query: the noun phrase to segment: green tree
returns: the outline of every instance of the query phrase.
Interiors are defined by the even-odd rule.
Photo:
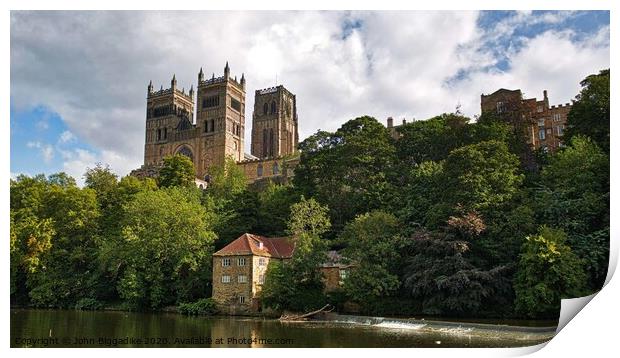
[[[232,157],[226,157],[224,164],[225,165],[215,166],[210,170],[210,179],[207,191],[215,200],[221,200],[225,201],[230,200],[235,196],[243,192],[247,186],[247,179],[243,171],[236,163]]]
[[[300,162],[295,171],[294,184],[304,195],[314,198],[330,208],[330,216],[335,235],[345,224],[357,215],[388,205],[392,202],[395,190],[390,176],[396,174],[393,169],[396,158],[393,140],[385,127],[372,117],[364,116],[346,122],[334,133],[320,131],[300,143]]]
[[[118,289],[120,296],[129,307],[157,309],[175,303],[192,301],[205,295],[210,277],[212,246],[216,235],[207,229],[205,221],[206,213],[196,190],[172,187],[153,191],[139,192],[126,208],[122,235],[123,239],[116,251],[117,255],[115,266],[122,266],[123,270],[118,283]]]
[[[264,236],[278,237],[286,235],[287,225],[287,220],[290,216],[291,206],[300,199],[299,195],[296,190],[292,185],[282,185],[269,182],[264,190],[260,191],[258,194],[259,203],[257,224],[256,231]]]
[[[322,275],[319,268],[320,264],[324,262],[327,247],[326,242],[320,238],[330,227],[327,207],[321,205],[313,199],[306,200],[303,196],[300,201],[292,206],[288,227],[288,231],[295,243],[295,250],[292,258],[279,262],[273,261],[269,264],[261,294],[262,299],[265,306],[280,310],[304,311],[319,308],[324,302]]]
[[[567,128],[564,137],[568,143],[574,137],[580,135],[584,135],[589,137],[598,145],[602,148],[605,153],[609,153],[610,147],[610,69],[600,70],[599,74],[593,74],[586,77],[581,83],[582,88],[579,94],[577,95],[567,119]]]
[[[177,153],[176,155],[163,157],[163,166],[160,170],[158,180],[159,186],[164,187],[175,187],[173,186],[188,187],[195,186],[195,172],[192,160],[188,157]]]
[[[576,135],[566,148],[549,158],[549,164],[542,169],[540,180],[535,192],[539,221],[548,225],[563,229],[568,235],[568,243],[579,257],[583,259],[589,276],[589,288],[593,292],[601,288],[606,277],[609,252],[610,178],[609,157],[591,139]]]
[[[537,235],[527,237],[522,249],[520,257],[519,267],[514,284],[516,295],[515,303],[517,312],[531,318],[550,317],[558,317],[561,299],[579,297],[584,294],[584,285],[586,278],[580,259],[574,254],[566,243],[566,234],[561,230],[543,226],[539,230]]]
[[[357,264],[343,283],[345,291],[354,301],[362,303],[390,296],[396,293],[400,285],[398,274],[400,269],[401,253],[403,242],[399,232],[401,226],[395,216],[381,211],[373,211],[373,212],[361,215],[347,225],[342,232],[340,238],[347,246],[345,250],[345,256]]]

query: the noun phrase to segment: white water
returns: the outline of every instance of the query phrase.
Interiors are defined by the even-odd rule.
[[[426,324],[418,324],[399,322],[394,322],[386,321],[373,325],[376,327],[384,328],[401,329],[407,329],[416,330],[422,328],[426,326]]]

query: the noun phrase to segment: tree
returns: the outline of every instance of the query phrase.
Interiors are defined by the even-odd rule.
[[[590,137],[605,153],[609,153],[610,149],[610,69],[605,69],[596,74],[588,75],[581,83],[582,89],[576,97],[567,119],[567,128],[564,135],[565,141],[569,142],[574,136],[583,135]]]
[[[267,269],[265,281],[261,293],[261,297],[265,306],[280,310],[305,311],[318,308],[324,301],[322,275],[319,268],[320,264],[325,261],[327,244],[320,237],[329,230],[330,226],[327,207],[321,205],[313,199],[306,200],[303,196],[300,201],[292,206],[288,227],[288,231],[295,243],[295,250],[292,257],[281,262],[271,261]]]
[[[120,296],[128,307],[156,309],[179,302],[189,302],[204,296],[210,276],[212,247],[215,237],[214,233],[207,230],[204,219],[206,215],[205,209],[201,206],[199,197],[195,191],[182,188],[166,188],[154,191],[139,192],[132,201],[127,204],[122,234],[123,239],[116,251],[116,261],[113,266],[123,266],[117,288]]]
[[[467,256],[471,245],[468,241],[458,239],[452,234],[444,232],[431,232],[421,229],[414,233],[408,244],[407,265],[403,271],[403,284],[406,291],[414,300],[422,303],[422,313],[436,315],[457,315],[474,316],[478,314],[486,307],[492,307],[498,311],[507,306],[505,298],[510,296],[510,282],[506,277],[506,272],[510,267],[500,266],[487,270],[478,267],[471,263]]]
[[[238,166],[232,157],[228,156],[225,160],[224,165],[211,167],[209,184],[206,191],[216,200],[231,200],[234,196],[243,192],[247,186],[247,179],[242,169]]]
[[[548,225],[563,229],[568,235],[568,242],[577,256],[583,259],[589,276],[589,289],[593,292],[601,288],[606,277],[609,252],[610,178],[609,156],[587,137],[575,136],[566,148],[549,159],[549,164],[542,169],[540,182],[535,192],[539,221]]]
[[[167,156],[163,158],[163,167],[160,169],[158,181],[159,186],[164,187],[174,187],[172,186],[188,187],[195,186],[195,172],[193,162],[189,157],[179,154],[171,156]]]
[[[364,116],[346,122],[334,133],[320,131],[300,144],[301,155],[300,162],[295,171],[294,184],[305,195],[314,198],[330,208],[330,217],[334,231],[332,235],[340,231],[345,224],[357,215],[388,205],[393,201],[394,193],[391,175],[396,175],[393,169],[396,158],[393,140],[385,127],[372,117]]]
[[[347,225],[342,232],[340,238],[347,246],[345,250],[345,256],[357,265],[350,273],[344,282],[344,290],[354,301],[362,303],[390,296],[396,292],[400,285],[398,274],[400,269],[401,251],[403,243],[399,234],[400,224],[394,215],[380,211],[373,212],[361,215]]]
[[[258,196],[259,206],[257,215],[258,215],[256,231],[262,235],[274,237],[278,237],[286,235],[287,225],[287,220],[290,216],[291,206],[300,199],[299,195],[296,190],[292,185],[282,185],[269,182],[263,191],[259,191]]]
[[[527,237],[520,256],[519,267],[514,284],[516,296],[515,304],[517,312],[532,318],[544,318],[556,317],[559,313],[561,299],[579,297],[584,293],[584,283],[586,279],[581,262],[566,243],[566,234],[561,230],[542,226],[536,235]]]

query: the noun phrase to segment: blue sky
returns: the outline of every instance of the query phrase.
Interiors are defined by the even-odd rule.
[[[543,89],[548,89],[552,103],[568,103],[579,90],[579,81],[587,75],[609,66],[609,11],[554,12],[550,11],[520,12],[499,11],[485,12],[236,12],[13,12],[11,16],[11,142],[10,165],[11,175],[66,171],[80,182],[83,171],[99,162],[107,164],[121,176],[142,164],[146,86],[151,79],[155,87],[167,87],[174,72],[182,88],[194,85],[200,66],[209,74],[221,75],[226,60],[230,62],[233,77],[245,73],[248,88],[246,112],[246,151],[249,146],[254,89],[274,86],[275,78],[298,96],[301,140],[319,129],[335,130],[348,119],[368,113],[384,123],[386,117],[423,119],[461,107],[465,114],[474,117],[479,111],[479,95],[501,87],[523,89],[526,95],[541,97]]]

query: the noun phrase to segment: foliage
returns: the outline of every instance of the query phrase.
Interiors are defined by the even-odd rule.
[[[216,301],[212,298],[204,298],[190,303],[183,303],[179,304],[178,309],[179,313],[187,315],[214,315],[218,313],[217,305]]]
[[[591,138],[605,153],[609,153],[610,149],[610,69],[605,69],[596,74],[589,75],[581,83],[582,88],[580,93],[577,95],[567,119],[567,128],[564,135],[566,141],[570,142],[573,137],[581,135]]]
[[[186,156],[181,154],[177,154],[172,156],[167,156],[163,158],[163,167],[159,170],[158,185],[162,187],[174,187],[178,186],[183,187],[190,187],[195,186],[195,169],[192,160]]]
[[[359,214],[390,204],[393,199],[394,188],[389,177],[396,174],[393,170],[396,158],[393,140],[385,127],[372,117],[364,116],[346,122],[334,133],[320,131],[300,143],[301,156],[299,165],[295,169],[294,185],[305,195],[313,198],[330,208],[330,216],[334,231],[332,237],[343,228],[345,224]]]
[[[586,277],[580,260],[566,243],[566,234],[561,230],[542,226],[536,235],[527,237],[520,256],[519,266],[514,285],[516,296],[515,302],[517,311],[531,318],[546,317],[558,317],[561,299],[579,297],[584,293],[584,284]]]
[[[347,225],[342,232],[340,238],[347,246],[344,252],[346,257],[354,262],[358,266],[354,267],[344,282],[345,291],[355,302],[363,302],[369,299],[389,296],[395,293],[400,285],[398,273],[402,241],[399,235],[400,224],[394,216],[380,211],[373,212],[361,215]]]
[[[318,267],[325,261],[326,242],[320,238],[331,228],[328,216],[328,208],[321,205],[313,199],[306,200],[303,196],[300,201],[292,206],[288,226],[288,231],[295,241],[295,252],[292,258],[279,262],[272,260],[267,269],[265,280],[261,293],[262,301],[265,306],[280,310],[304,311],[318,308],[324,301],[322,275]]]
[[[99,310],[103,309],[104,305],[99,301],[95,299],[91,298],[85,298],[78,300],[76,304],[75,305],[75,309],[78,310]]]
[[[434,315],[475,315],[495,299],[496,295],[502,297],[510,297],[510,284],[505,275],[509,267],[500,266],[487,270],[477,267],[470,262],[467,255],[471,244],[466,241],[456,239],[453,235],[440,232],[431,232],[420,230],[414,234],[410,241],[408,263],[403,272],[403,284],[409,296],[421,303],[422,313]]]
[[[242,169],[238,166],[232,157],[226,157],[224,165],[214,166],[210,169],[210,173],[209,184],[206,191],[216,200],[230,200],[245,190],[247,185],[247,179]]]
[[[210,275],[212,246],[215,236],[213,232],[207,230],[204,219],[206,215],[205,209],[201,206],[196,189],[167,188],[154,191],[139,192],[132,201],[127,204],[123,221],[122,240],[114,252],[115,256],[111,261],[112,267],[123,267],[117,287],[121,298],[135,308],[147,308],[156,309],[177,302],[199,297],[205,289],[206,280]]]

